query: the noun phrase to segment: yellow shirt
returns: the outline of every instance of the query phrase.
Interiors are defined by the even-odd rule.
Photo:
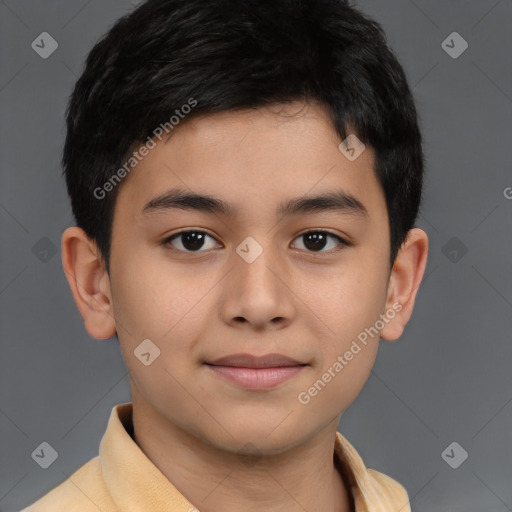
[[[101,440],[99,454],[74,472],[70,477],[21,512],[191,512],[197,510],[173,485],[148,458],[131,437],[132,417],[132,402],[115,405],[111,412],[107,428]],[[335,463],[352,493],[356,512],[411,512],[407,492],[397,481],[378,471],[366,468],[361,458],[353,447],[338,431],[336,435],[334,458]]]

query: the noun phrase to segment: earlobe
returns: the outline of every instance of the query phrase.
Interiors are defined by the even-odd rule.
[[[79,226],[72,226],[64,231],[62,238],[62,265],[75,301],[82,317],[87,331],[95,339],[108,339],[116,333],[115,321],[113,316],[112,301],[109,277],[107,273],[99,250],[94,242],[86,234]]]
[[[395,341],[401,336],[412,314],[416,296],[423,277],[427,261],[429,244],[427,234],[419,228],[414,228],[409,231],[406,239],[399,251],[392,270],[388,287],[388,294],[385,311],[395,310],[393,318],[385,326],[380,333],[380,337],[388,341]]]

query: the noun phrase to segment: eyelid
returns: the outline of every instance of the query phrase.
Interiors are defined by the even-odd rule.
[[[332,231],[326,229],[320,228],[314,229],[308,228],[308,229],[298,234],[296,237],[297,238],[304,235],[311,233],[320,233],[331,236],[338,239],[341,242],[346,244],[347,245],[352,245],[352,244],[348,239],[341,235],[337,233],[331,232]]]

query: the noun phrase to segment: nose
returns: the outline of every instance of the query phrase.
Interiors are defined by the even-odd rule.
[[[242,256],[237,252],[233,255],[233,267],[227,278],[221,304],[221,313],[225,321],[235,326],[247,326],[247,328],[262,329],[280,329],[292,322],[296,312],[295,302],[297,298],[293,290],[291,271],[286,268],[285,263],[280,261],[275,250],[261,248],[260,254],[254,259],[244,257],[248,253],[241,252]],[[243,250],[249,246],[242,246]],[[250,247],[249,252],[254,249]]]

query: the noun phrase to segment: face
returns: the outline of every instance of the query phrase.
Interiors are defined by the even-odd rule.
[[[338,418],[361,391],[376,357],[379,336],[367,332],[386,314],[389,277],[389,231],[385,198],[374,171],[374,155],[369,147],[352,162],[338,148],[340,141],[321,106],[295,103],[278,109],[230,112],[190,119],[153,148],[126,178],[119,191],[114,214],[109,278],[112,312],[125,361],[131,373],[133,397],[170,423],[215,446],[235,453],[249,441],[268,453],[303,441]],[[210,365],[216,359],[240,353],[260,357],[271,353],[286,356],[303,365],[282,370],[231,370]],[[366,210],[325,202],[296,202],[327,194],[350,195]],[[226,207],[215,207],[215,201],[174,201],[171,192],[179,188],[183,193],[208,196]],[[134,353],[149,352],[144,365]]]

